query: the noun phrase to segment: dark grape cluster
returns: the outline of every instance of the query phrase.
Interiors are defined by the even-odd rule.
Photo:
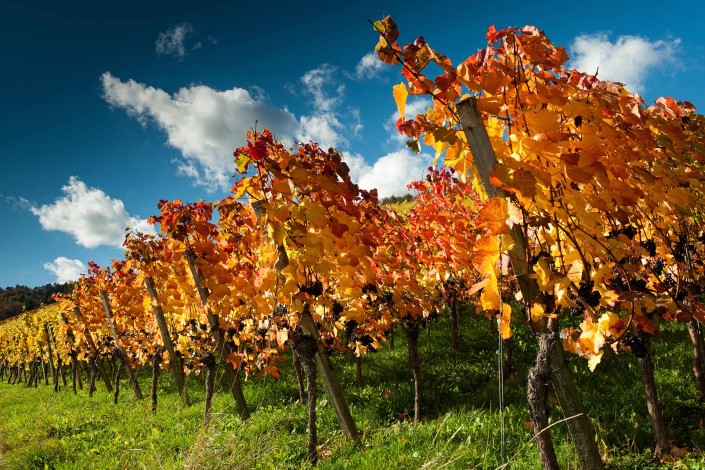
[[[664,277],[664,278],[662,282],[664,288],[668,290],[672,290],[676,288],[677,285],[675,280],[674,279],[671,275],[667,273]]]
[[[345,330],[345,334],[348,339],[348,341],[355,341],[356,339],[356,335],[354,334],[354,330],[356,329],[358,325],[357,321],[353,320],[349,320],[344,323]]]
[[[630,285],[633,291],[642,292],[646,292],[647,290],[647,284],[645,280],[641,279],[633,279],[630,281]]]
[[[646,357],[648,350],[645,344],[642,339],[635,335],[628,334],[623,337],[621,341],[623,345],[629,348],[634,356],[641,359]]]
[[[535,264],[543,258],[550,258],[551,254],[546,251],[542,250],[531,258],[530,260],[530,264]]]
[[[636,228],[631,225],[626,225],[620,229],[611,231],[609,233],[609,238],[617,238],[621,234],[625,235],[628,239],[632,240],[636,236],[637,232],[638,232]]]
[[[693,245],[689,244],[684,240],[680,240],[674,245],[673,250],[674,258],[679,262],[685,262],[687,254],[693,252]]]
[[[643,241],[640,243],[643,248],[648,252],[650,257],[654,257],[656,254],[656,244],[654,240],[652,239],[648,239],[650,240]]]
[[[653,272],[658,276],[661,276],[663,272],[664,268],[664,263],[662,259],[658,259],[653,263],[652,268]]]
[[[317,281],[310,282],[300,287],[300,291],[307,294],[317,297],[323,294],[323,285],[321,281],[315,280]]]
[[[377,287],[373,284],[371,283],[364,286],[363,285],[362,292],[364,294],[372,293],[376,294],[378,291]]]
[[[625,283],[623,278],[620,274],[616,274],[613,278],[611,282],[611,288],[617,291],[624,291],[628,290],[627,284]]]
[[[578,294],[581,299],[588,305],[591,307],[597,307],[601,298],[601,294],[597,291],[593,291],[594,282],[590,280],[585,281],[581,281],[579,285]]]

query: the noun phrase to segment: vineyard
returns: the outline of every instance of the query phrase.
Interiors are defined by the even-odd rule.
[[[224,434],[223,421],[244,428],[273,405],[253,406],[251,387],[293,385],[305,436],[297,464],[326,465],[331,456],[328,436],[335,421],[350,462],[370,449],[369,418],[362,427],[354,410],[362,408],[355,394],[370,380],[379,388],[372,399],[406,432],[439,427],[434,443],[454,441],[454,431],[471,440],[458,416],[486,417],[484,453],[446,461],[447,466],[598,469],[614,462],[614,435],[597,406],[614,410],[608,383],[623,391],[626,367],[639,371],[630,387],[641,391],[628,410],[644,410],[651,436],[645,446],[646,462],[702,461],[702,405],[684,417],[667,408],[657,389],[658,350],[682,350],[692,368],[684,401],[705,400],[705,360],[701,324],[705,318],[705,222],[704,218],[705,118],[689,103],[661,97],[650,107],[621,85],[564,67],[568,55],[534,27],[487,30],[485,46],[457,66],[421,38],[401,46],[395,21],[388,17],[372,24],[380,37],[376,47],[381,61],[399,67],[404,79],[392,92],[401,116],[396,125],[412,149],[433,148],[438,166],[429,169],[425,179],[411,184],[412,202],[383,206],[374,191],[362,190],[353,182],[341,152],[311,143],[283,144],[268,130],[249,132],[247,145],[235,150],[232,195],[216,202],[160,201],[151,222],[161,228],[157,235],[127,232],[124,257],[105,267],[94,264],[56,304],[0,323],[0,379],[15,387],[49,385],[59,394],[69,388],[84,401],[99,400],[103,389],[111,393],[115,406],[148,400],[150,412],[160,414],[161,372],[171,374],[175,392],[167,405],[187,414],[198,405],[203,436]],[[454,415],[449,395],[440,404],[428,398],[447,388],[451,381],[459,396],[476,390],[482,397]],[[433,104],[424,114],[406,115],[408,95],[430,96]],[[381,371],[408,382],[405,405]],[[213,411],[226,396],[237,420],[225,420]],[[443,463],[429,458],[408,464],[436,468]],[[596,382],[603,401],[580,388]],[[495,406],[490,418],[473,407]],[[473,362],[485,364],[482,373],[471,373]],[[518,391],[529,408],[519,408]],[[687,420],[676,427],[672,417]]]

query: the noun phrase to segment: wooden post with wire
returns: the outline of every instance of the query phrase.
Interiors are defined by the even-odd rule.
[[[550,354],[544,356],[549,361],[551,382],[565,416],[578,416],[567,422],[582,470],[600,469],[604,468],[596,442],[594,432],[588,417],[585,413],[581,397],[570,371],[566,366],[561,341],[539,342],[550,348]],[[472,97],[460,101],[456,106],[461,126],[469,146],[484,188],[489,198],[497,196],[508,197],[507,192],[491,183],[490,176],[498,163],[482,118],[477,106],[477,98]],[[530,303],[539,296],[539,290],[536,281],[529,277],[528,268],[528,245],[526,236],[521,227],[515,224],[509,231],[514,243],[509,253],[511,264],[526,303]],[[544,320],[535,326],[540,334],[558,335],[558,322]],[[539,438],[546,433],[540,433]]]

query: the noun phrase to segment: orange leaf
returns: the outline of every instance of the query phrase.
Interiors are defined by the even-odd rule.
[[[403,83],[399,83],[393,87],[393,96],[400,114],[401,119],[405,121],[405,111],[406,101],[408,96],[408,92],[406,87]]]

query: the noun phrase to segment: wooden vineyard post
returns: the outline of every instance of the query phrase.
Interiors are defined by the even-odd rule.
[[[305,401],[305,396],[306,392],[304,382],[304,374],[303,367],[300,360],[296,354],[292,354],[292,360],[295,373],[297,381],[299,396],[299,402],[303,404]]]
[[[119,337],[113,321],[113,316],[106,290],[105,292],[103,289],[100,293],[107,319],[108,324],[113,336],[115,343],[115,347],[120,353],[123,359],[126,363],[126,368],[132,385],[135,396],[138,400],[143,400],[143,395],[136,377],[135,372],[124,349],[120,346]]]
[[[219,317],[209,309],[207,301],[207,295],[202,285],[200,277],[195,265],[195,254],[188,246],[185,252],[185,256],[202,305],[206,312],[208,321],[212,331],[216,338],[216,343],[217,355],[224,365],[232,393],[237,405],[238,411],[242,419],[248,419],[250,416],[249,412],[242,388],[239,373],[227,359],[229,354],[229,347],[225,341],[225,336],[220,324]]]
[[[78,320],[84,324],[84,332],[86,339],[86,341],[90,349],[92,356],[95,358],[96,366],[98,369],[104,382],[106,388],[108,392],[112,392],[112,385],[111,380],[106,371],[102,363],[98,358],[98,350],[90,332],[86,326],[81,312],[78,307],[74,307],[73,311]]]
[[[169,355],[169,365],[175,380],[176,385],[182,401],[185,406],[189,406],[190,403],[185,385],[185,379],[182,364],[180,359],[176,354],[176,350],[161,306],[158,300],[153,279],[148,276],[145,279],[145,285],[151,300],[155,317],[156,317],[164,347]]]
[[[293,336],[293,354],[298,356],[307,379],[308,431],[308,459],[312,465],[316,465],[318,461],[317,419],[316,406],[317,395],[316,380],[316,365],[314,357],[321,354],[319,346],[320,342],[310,335],[297,331]]]
[[[407,338],[408,350],[408,363],[413,375],[414,389],[414,422],[419,422],[421,419],[421,413],[422,405],[421,401],[422,391],[422,380],[420,366],[420,362],[418,350],[418,343],[420,323],[417,319],[405,318],[401,320],[401,325]]]
[[[353,440],[357,443],[361,443],[361,438],[335,373],[322,341],[321,341],[319,332],[309,311],[307,310],[303,313],[300,324],[305,333],[316,340],[318,347],[318,353],[315,357],[317,365],[321,374],[326,392],[335,411],[342,430],[345,436]]]
[[[153,359],[152,370],[151,396],[152,404],[152,413],[156,413],[157,409],[158,395],[158,381],[160,373],[161,368],[162,356],[162,351],[160,350],[155,352],[152,358]]]
[[[205,387],[205,400],[204,419],[203,424],[204,428],[208,427],[210,423],[212,400],[214,392],[214,384],[216,368],[217,363],[215,357],[210,353],[206,353],[201,360],[206,370]]]
[[[699,393],[700,393],[700,401],[705,401],[705,344],[704,346],[701,324],[695,317],[687,325],[693,348],[693,371]]]
[[[48,322],[45,325],[45,331],[44,331],[46,339],[47,344],[47,348],[49,359],[49,368],[53,380],[56,375],[55,367],[54,362],[53,351],[51,341],[50,326]]]
[[[305,309],[300,320],[300,326],[307,335],[311,336],[317,341],[319,353],[315,356],[317,365],[324,384],[324,387],[333,407],[344,435],[358,444],[361,444],[361,438],[331,363],[326,352],[317,327],[308,309]],[[275,265],[275,269],[280,273],[288,266],[289,262],[288,256],[284,247],[281,245],[277,246],[278,254],[278,259]],[[253,204],[253,208],[258,217],[265,213],[261,203],[257,202]]]
[[[580,416],[567,422],[582,470],[603,469],[603,464],[595,440],[594,432],[583,406],[582,399],[570,371],[566,366],[561,341],[553,341],[550,354],[545,356],[551,371],[551,382],[565,416]],[[493,185],[490,181],[490,176],[498,163],[481,115],[477,107],[477,98],[470,98],[459,101],[457,109],[461,125],[473,156],[473,160],[488,197],[507,196],[505,191]],[[514,244],[509,254],[513,269],[516,274],[524,298],[528,303],[537,297],[539,290],[535,280],[528,277],[528,254],[526,237],[520,226],[515,224],[510,231]],[[557,326],[543,322],[538,332],[558,335]]]
[[[659,457],[668,454],[670,447],[669,440],[666,431],[661,406],[659,402],[654,375],[654,365],[651,353],[651,340],[650,336],[645,334],[642,340],[644,345],[645,353],[642,357],[637,358],[641,374],[648,411],[652,421],[656,446],[656,453]]]

